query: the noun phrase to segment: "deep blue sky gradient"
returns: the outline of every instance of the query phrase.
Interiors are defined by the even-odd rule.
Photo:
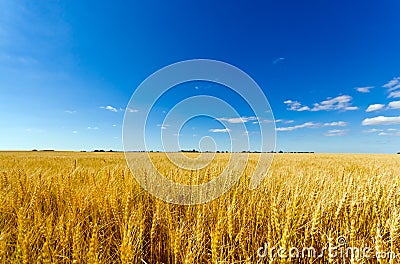
[[[21,1],[4,0],[0,2],[0,149],[63,149],[67,150],[122,149],[121,136],[123,112],[135,88],[150,74],[163,67],[182,60],[205,58],[224,61],[242,69],[252,77],[265,92],[281,130],[277,132],[277,150],[293,151],[394,153],[400,150],[400,115],[396,102],[399,98],[389,97],[390,90],[382,86],[400,75],[400,25],[399,20],[400,2],[395,0],[378,1],[144,1]],[[291,99],[311,108],[313,104],[345,94],[352,98],[348,106],[358,107],[357,111],[342,109],[311,111],[297,111],[284,102]],[[396,121],[362,125],[363,119],[379,117],[397,117]],[[198,148],[199,137],[194,135],[182,141],[187,148]],[[369,112],[365,111],[371,104],[383,104],[380,110]],[[358,92],[355,88],[374,86],[368,93]],[[341,127],[327,124],[341,121]],[[117,112],[100,107],[113,106]],[[207,134],[208,128],[205,124],[201,132]],[[226,148],[226,143],[222,142],[221,149]]]

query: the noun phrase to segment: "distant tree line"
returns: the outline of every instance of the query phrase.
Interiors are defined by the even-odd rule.
[[[181,150],[181,152],[190,152],[196,153],[200,152],[194,149],[190,150]]]
[[[270,151],[266,153],[316,153],[313,151],[283,151],[281,150],[277,152],[275,151]],[[108,150],[108,151],[101,149],[96,149],[92,152],[120,152],[122,151],[118,151]],[[44,149],[42,150],[32,149],[33,152],[40,151],[48,152],[52,152],[56,150],[50,149]],[[195,149],[191,149],[193,150],[180,150],[180,152],[185,152],[197,153],[201,152]],[[247,151],[243,150],[245,151],[241,151],[241,153],[262,153],[259,151]],[[139,151],[129,151],[132,152],[161,152],[159,151],[152,151],[154,150],[146,151],[143,150]],[[229,151],[215,151],[215,153],[229,153]],[[206,153],[210,153],[213,151],[203,151]],[[87,151],[83,150],[79,152],[85,152]],[[397,152],[397,154],[400,154],[400,152]]]
[[[194,153],[198,153],[201,152],[195,149],[191,149],[193,150],[180,150],[180,152],[187,152]],[[215,151],[216,154],[217,153],[229,153],[229,151],[220,151],[219,150]],[[214,153],[214,152],[214,151],[202,151],[202,153]]]

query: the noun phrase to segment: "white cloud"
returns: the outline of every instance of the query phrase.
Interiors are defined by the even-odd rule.
[[[314,128],[319,126],[319,124],[312,122],[306,122],[306,123],[299,125],[292,126],[288,127],[282,127],[276,128],[276,131],[291,131],[302,128]]]
[[[89,130],[97,130],[100,129],[96,126],[97,127],[90,127],[90,126],[86,128]]]
[[[140,111],[138,109],[126,108],[126,111],[129,113],[136,113]]]
[[[366,110],[366,112],[371,112],[380,110],[385,109],[385,106],[384,104],[371,104]],[[393,101],[389,103],[387,108],[386,109],[400,109],[400,101]]]
[[[400,101],[393,101],[389,103],[388,107],[391,109],[400,109]]]
[[[394,91],[390,93],[388,97],[389,98],[400,98],[400,91]]]
[[[395,125],[400,124],[400,116],[390,117],[383,116],[380,116],[372,118],[367,118],[362,121],[362,125],[364,126],[375,125]]]
[[[264,123],[267,124],[274,122],[274,120],[270,119],[265,119],[261,121],[259,120],[252,122],[252,124]],[[281,122],[282,121],[281,119],[277,119],[276,121],[275,119],[275,123]]]
[[[321,124],[322,123],[307,122],[303,124],[299,125],[292,126],[288,127],[281,127],[275,129],[278,131],[291,131],[302,128],[310,128],[329,127],[335,127],[333,126],[343,127],[348,125],[348,123],[343,121],[337,121],[333,122],[329,122]]]
[[[382,129],[376,129],[375,128],[371,129],[362,131],[365,133],[370,133],[381,132],[384,130]]]
[[[292,123],[295,121],[293,120],[287,120],[281,119],[277,119],[276,118],[275,123],[283,123],[287,124]],[[265,123],[269,123],[265,121],[267,121],[268,120],[264,120]]]
[[[386,106],[383,104],[373,104],[369,106],[368,107],[365,112],[371,112],[381,110]]]
[[[336,110],[356,110],[359,108],[357,107],[351,106],[351,103],[352,97],[347,95],[343,95],[333,98],[325,100],[320,103],[315,103],[313,108],[309,111],[318,111],[325,110],[323,111]]]
[[[302,111],[308,111],[311,109],[307,106],[304,106],[300,107],[297,111],[301,112]]]
[[[271,122],[280,123],[289,124],[294,122],[294,120],[289,120],[279,119],[275,119],[275,121],[270,119],[266,119],[261,121],[256,121],[252,122],[252,124],[265,123],[273,123]]]
[[[334,98],[328,98],[325,100],[319,103],[314,103],[312,108],[308,106],[303,105],[299,102],[297,101],[287,100],[283,102],[289,107],[286,109],[293,111],[327,111],[336,110],[349,111],[358,110],[358,107],[354,106],[351,105],[352,97],[348,95],[341,95]]]
[[[342,126],[347,126],[347,122],[342,121],[338,121],[336,122],[324,123],[323,125],[324,127],[335,126],[339,126],[344,127]]]
[[[372,88],[374,88],[374,86],[367,86],[365,87],[357,87],[355,88],[358,92],[363,93],[369,93]]]
[[[389,92],[399,89],[400,89],[400,77],[396,77],[394,78],[387,83],[383,85],[383,87],[388,89]]]
[[[246,123],[246,122],[258,120],[258,118],[253,116],[251,117],[245,117],[229,118],[217,118],[217,120],[222,121],[226,121],[230,123]]]
[[[117,111],[119,110],[114,107],[109,105],[107,106],[100,106],[100,108],[108,110],[114,112],[119,112]]]
[[[303,111],[307,111],[310,110],[308,106],[302,106],[300,102],[297,101],[287,100],[285,102],[284,100],[284,105],[285,103],[288,107],[287,111],[288,110],[295,111],[299,111],[299,112]]]
[[[347,111],[354,111],[360,109],[356,106],[348,106],[350,107],[345,107],[344,110]]]
[[[385,132],[382,132],[377,135],[382,136],[400,136],[400,132],[389,133]]]
[[[72,131],[73,134],[77,134],[79,132],[77,131]]]
[[[328,136],[342,136],[346,134],[346,131],[344,130],[329,130],[328,132],[323,135]]]
[[[63,112],[70,114],[74,114],[78,112],[75,110],[66,110]]]
[[[392,128],[388,128],[387,130],[386,128],[386,133],[384,129],[375,129],[365,130],[362,132],[367,133],[372,133],[381,132],[376,135],[383,136],[400,136],[400,129]]]
[[[166,128],[170,126],[166,124],[162,125],[164,124],[158,124],[157,126],[162,128],[160,129],[165,129],[163,130],[168,129]]]
[[[224,133],[232,131],[228,128],[224,128],[226,129],[210,129],[209,132],[218,133]]]

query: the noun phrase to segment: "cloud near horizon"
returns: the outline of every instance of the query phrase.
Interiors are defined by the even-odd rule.
[[[346,134],[346,130],[342,130],[336,129],[338,130],[328,130],[328,132],[323,135],[325,136],[344,136]]]
[[[276,128],[276,131],[291,131],[302,128],[311,128],[328,127],[332,127],[336,126],[341,127],[347,126],[348,123],[343,121],[335,121],[337,122],[323,123],[324,124],[312,122],[308,122],[298,125],[287,127],[282,127]]]
[[[362,131],[365,133],[369,133],[382,132],[383,130],[384,129],[380,129],[372,128],[374,129],[364,130]]]
[[[352,106],[351,101],[352,101],[352,97],[348,95],[341,95],[334,98],[328,98],[325,100],[319,103],[315,103],[314,102],[313,107],[311,107],[304,105],[297,101],[287,100],[283,102],[288,106],[287,110],[300,112],[303,111],[330,111],[334,110],[349,111],[358,110],[358,107],[354,106]]]
[[[365,133],[377,133],[378,136],[400,136],[400,129],[394,128],[389,128],[385,130],[386,129],[378,129],[375,128],[371,129],[362,131]]]
[[[396,131],[398,132],[389,132],[391,133],[385,132],[381,132],[377,135],[380,136],[400,136],[400,131]]]
[[[302,128],[315,128],[321,126],[317,123],[311,122],[308,122],[298,125],[287,127],[282,127],[276,128],[276,131],[291,131]]]
[[[342,126],[347,126],[348,123],[343,121],[336,121],[338,122],[324,123],[323,125],[324,127],[331,126],[340,126],[344,127]]]

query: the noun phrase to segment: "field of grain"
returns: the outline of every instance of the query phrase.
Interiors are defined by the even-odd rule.
[[[0,152],[0,263],[269,263],[291,262],[312,263],[396,263],[397,259],[376,258],[374,253],[369,258],[339,257],[329,254],[290,259],[272,254],[260,255],[267,244],[288,249],[293,248],[313,247],[320,253],[325,246],[329,250],[337,246],[348,247],[371,248],[372,252],[390,252],[400,254],[400,155],[302,154],[276,154],[268,175],[259,187],[251,192],[248,188],[248,171],[228,193],[207,204],[190,206],[168,204],[146,193],[135,181],[121,153],[15,152]],[[166,172],[171,171],[173,179],[186,181],[188,177],[213,177],[221,168],[229,154],[217,154],[215,160],[209,169],[201,173],[179,174],[167,165],[163,166]],[[345,238],[348,244],[338,244],[337,237]],[[152,154],[152,160],[161,159],[160,154]],[[147,168],[137,168],[141,172]]]

